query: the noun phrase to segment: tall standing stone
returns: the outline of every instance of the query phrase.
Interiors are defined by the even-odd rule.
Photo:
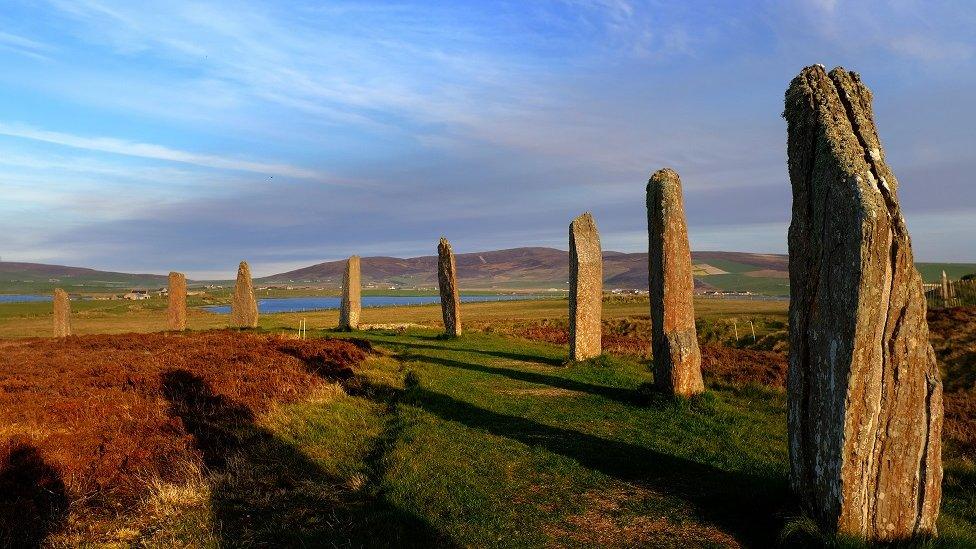
[[[57,288],[53,294],[53,315],[54,333],[55,337],[62,338],[71,335],[70,316],[71,312],[69,296],[63,289]]]
[[[592,215],[588,212],[574,219],[569,228],[570,288],[569,318],[570,326],[570,360],[583,360],[600,355],[602,350],[601,341],[602,297],[603,292],[602,253],[598,231]]]
[[[792,82],[786,94],[784,115],[788,124],[788,163],[793,192],[792,223],[789,230],[790,274],[790,361],[788,379],[788,421],[791,482],[807,511],[825,529],[872,540],[893,540],[934,533],[941,500],[942,385],[928,336],[923,285],[913,261],[910,241],[897,196],[897,181],[887,165],[873,119],[872,96],[857,74],[838,68],[828,73],[819,65],[805,68]]]
[[[355,255],[350,257],[347,261],[343,279],[343,292],[341,304],[340,315],[339,328],[346,330],[357,329],[359,325],[361,309],[361,290],[360,257]]]
[[[186,303],[187,291],[186,278],[183,273],[175,272],[170,272],[168,279],[168,329],[174,331],[182,331],[186,329],[187,313]]]
[[[650,310],[652,322],[652,347],[656,387],[670,394],[690,396],[705,391],[701,370],[701,356],[696,333],[693,300],[694,284],[680,179],[676,171],[665,168],[654,173],[647,184],[646,194],[648,217]]]
[[[258,324],[258,309],[249,266],[246,261],[240,261],[239,268],[235,285],[231,311],[231,325],[240,328],[255,328]]]
[[[460,302],[455,258],[451,245],[447,239],[442,236],[438,245],[438,281],[445,332],[449,336],[456,337],[461,334],[460,313]]]

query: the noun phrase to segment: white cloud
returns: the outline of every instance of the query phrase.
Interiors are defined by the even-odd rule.
[[[48,60],[49,58],[46,54],[53,49],[49,45],[21,36],[2,31],[0,31],[0,49],[4,49],[18,53],[39,60]]]
[[[184,151],[159,145],[134,142],[108,137],[89,137],[45,130],[25,125],[11,124],[0,122],[0,135],[4,135],[56,144],[74,148],[98,151],[144,158],[177,162],[212,168],[259,173],[305,179],[325,180],[326,176],[315,171],[285,164],[265,163],[235,158]]]

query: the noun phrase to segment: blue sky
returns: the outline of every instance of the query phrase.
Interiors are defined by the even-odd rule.
[[[459,252],[533,245],[565,247],[568,222],[585,209],[595,213],[605,250],[646,250],[644,187],[650,171],[671,166],[682,175],[693,249],[784,252],[790,205],[781,99],[792,76],[811,63],[858,70],[875,93],[876,116],[919,260],[976,261],[976,156],[976,110],[976,4],[969,2],[858,1],[654,2],[591,0],[491,2],[120,2],[85,0],[0,1],[0,258],[143,272],[185,271],[192,277],[232,277],[239,259],[249,259],[256,274],[268,274],[353,254],[411,256],[434,253],[438,236],[447,235]]]

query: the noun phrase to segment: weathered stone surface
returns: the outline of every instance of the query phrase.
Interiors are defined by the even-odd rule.
[[[941,276],[941,295],[943,302],[943,306],[948,306],[951,295],[950,284],[946,273],[943,269]]]
[[[62,338],[71,335],[70,316],[71,312],[69,296],[63,289],[58,288],[54,290],[53,297],[53,315],[54,333],[55,337]]]
[[[788,124],[788,163],[793,192],[793,210],[789,236],[791,301],[790,306],[790,365],[788,379],[788,417],[791,482],[807,511],[825,528],[874,540],[892,540],[934,532],[941,499],[942,384],[928,336],[922,281],[914,266],[910,241],[897,196],[898,183],[886,163],[873,119],[871,94],[858,75],[836,68],[828,74],[822,66],[807,67],[793,80],[786,94],[785,117]]]
[[[602,271],[602,253],[599,235],[595,222],[591,214],[587,212],[574,219],[569,228],[570,286],[569,318],[570,326],[570,360],[583,360],[600,355],[602,351],[601,341],[602,297],[603,290]]]
[[[258,308],[254,293],[253,284],[249,266],[245,260],[239,264],[239,268],[235,285],[231,311],[231,325],[235,327],[244,328],[255,328],[258,324]]]
[[[359,325],[361,309],[361,292],[360,257],[355,255],[350,257],[347,261],[343,279],[343,292],[340,311],[340,316],[339,327],[342,329],[357,329]]]
[[[181,331],[185,330],[187,317],[186,299],[187,293],[186,278],[183,273],[175,272],[170,272],[168,279],[168,330]]]
[[[647,185],[646,194],[648,217],[649,251],[649,278],[650,310],[652,322],[652,347],[656,387],[668,393],[686,396],[694,395],[705,391],[701,370],[701,355],[696,334],[693,300],[694,283],[680,179],[675,170],[663,169],[653,174]]]
[[[455,337],[461,335],[460,310],[460,302],[455,257],[451,246],[448,240],[442,237],[438,245],[438,280],[442,311],[446,334]]]

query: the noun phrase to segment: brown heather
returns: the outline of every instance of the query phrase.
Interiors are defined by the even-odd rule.
[[[129,508],[146,496],[148,479],[179,483],[187,472],[202,467],[207,448],[227,445],[225,440],[201,440],[203,433],[217,437],[231,434],[222,430],[188,430],[187,421],[213,413],[188,390],[193,387],[242,411],[241,418],[228,418],[228,430],[239,419],[245,421],[279,403],[299,401],[330,380],[347,378],[367,354],[354,343],[337,340],[298,341],[227,331],[192,334],[141,334],[74,336],[62,340],[41,339],[0,342],[0,489],[30,495],[32,509],[0,514],[0,546],[3,546],[4,517],[59,516],[68,502],[77,513],[108,513]],[[46,487],[42,493],[32,486],[38,482]]]

